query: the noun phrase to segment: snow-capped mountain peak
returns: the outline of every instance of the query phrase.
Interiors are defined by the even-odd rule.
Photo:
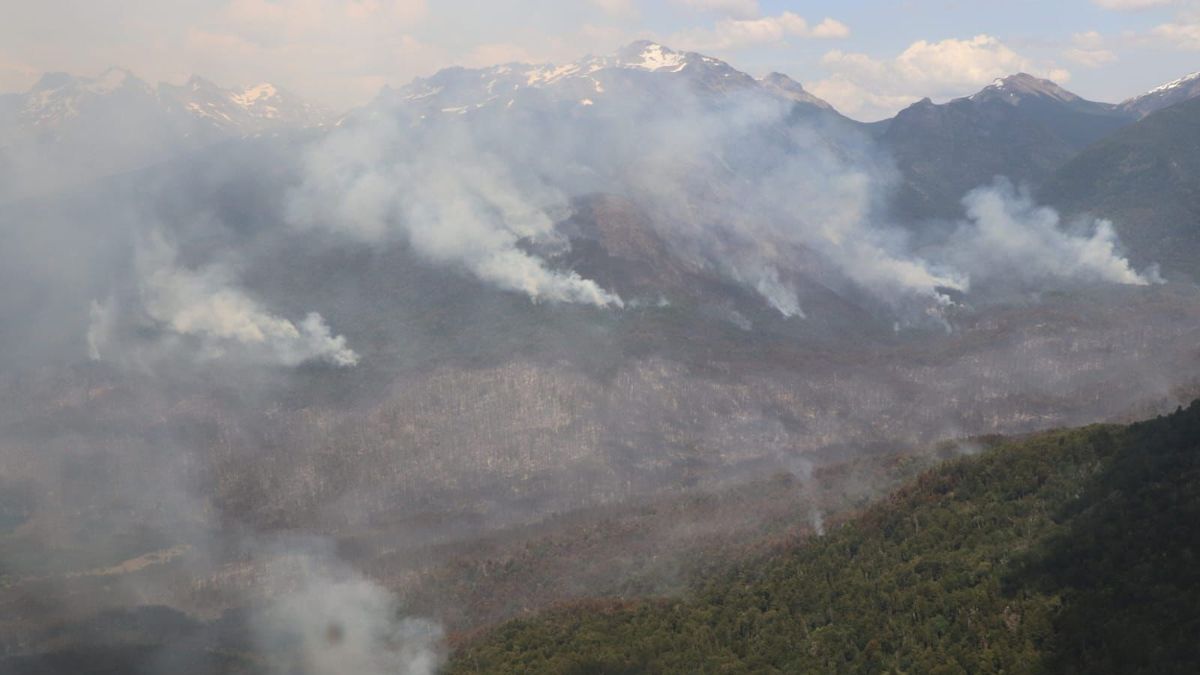
[[[508,64],[481,69],[447,68],[427,78],[419,78],[398,90],[384,89],[377,103],[417,108],[418,115],[449,113],[459,115],[487,107],[519,108],[523,99],[532,96],[557,100],[574,106],[603,108],[605,103],[656,90],[653,81],[678,86],[708,95],[718,95],[734,91],[762,91],[782,99],[830,110],[830,106],[807,92],[796,82],[777,74],[759,81],[718,59],[692,52],[678,51],[654,42],[638,40],[608,55],[589,56],[567,64]]]
[[[550,64],[524,65],[511,64],[493,69],[498,74],[507,74],[523,68],[526,75],[526,85],[533,87],[550,85],[568,78],[577,77],[587,77],[604,70],[631,70],[658,73],[679,73],[692,64],[730,67],[717,59],[694,53],[680,52],[650,41],[638,41],[624,47],[614,54],[603,56],[589,56],[575,62],[561,65]]]
[[[1154,88],[1144,94],[1129,99],[1120,104],[1121,109],[1137,117],[1144,117],[1157,111],[1196,97],[1200,97],[1200,72],[1195,72]]]
[[[667,70],[671,72],[678,72],[687,66],[689,62],[689,56],[698,56],[675,51],[656,43],[648,41],[640,41],[631,44],[618,52],[616,66],[651,71]]]
[[[1148,94],[1158,94],[1181,88],[1200,79],[1200,71],[1183,76],[1175,80],[1159,86],[1149,91]]]
[[[324,111],[284,92],[270,83],[227,89],[194,75],[182,86],[163,84],[159,86],[159,97],[168,107],[183,111],[220,129],[237,134],[257,133],[277,128],[292,127],[300,128],[318,126],[327,122],[330,116]]]
[[[45,73],[33,86],[27,94],[36,94],[50,92],[68,93],[72,95],[85,94],[101,96],[111,94],[126,87],[143,91],[149,88],[145,83],[127,70],[111,66],[96,77],[76,76],[62,72]]]
[[[29,129],[47,130],[78,117],[86,111],[119,100],[125,105],[140,105],[153,98],[153,91],[149,86],[128,71],[118,68],[109,68],[96,77],[79,77],[64,73],[49,73],[42,76],[27,93],[19,97],[17,124]]]
[[[233,92],[232,97],[235,102],[247,108],[251,107],[261,100],[269,99],[278,95],[278,91],[271,83],[262,83],[260,84],[243,88],[239,91]]]
[[[93,77],[56,73],[45,74],[25,93],[7,95],[5,106],[9,112],[1,116],[6,127],[0,130],[0,139],[18,139],[27,134],[56,139],[67,125],[90,128],[93,123],[106,128],[114,124],[140,124],[148,131],[152,128],[175,129],[169,132],[205,138],[215,133],[221,136],[249,135],[277,129],[314,127],[330,121],[332,115],[267,83],[227,90],[204,78],[193,76],[182,85],[162,84],[152,87],[127,70],[113,67]]]
[[[1026,73],[1018,73],[1013,75],[997,79],[982,90],[968,98],[975,101],[1000,100],[1015,104],[1026,98],[1039,98],[1050,99],[1065,103],[1072,103],[1083,99],[1068,91],[1052,81],[1036,77]]]

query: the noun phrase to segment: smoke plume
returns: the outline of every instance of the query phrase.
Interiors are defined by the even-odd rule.
[[[253,625],[260,650],[269,660],[272,671],[280,674],[333,675],[352,673],[363,675],[432,675],[441,663],[441,628],[424,619],[402,618],[394,598],[387,590],[334,560],[293,554],[284,561],[299,566],[294,588],[276,598],[256,614]]]
[[[543,260],[518,246],[522,239],[541,244],[555,240],[553,214],[566,214],[565,197],[558,189],[476,147],[466,129],[456,128],[427,130],[401,129],[397,120],[373,119],[355,128],[337,130],[308,153],[305,183],[291,194],[287,219],[300,226],[331,229],[357,239],[373,242],[401,240],[433,262],[461,266],[483,281],[506,290],[522,292],[535,301],[566,302],[599,306],[622,306],[622,299],[574,272],[550,270]]]
[[[360,357],[347,346],[344,336],[334,336],[321,315],[312,311],[297,323],[270,313],[234,285],[227,270],[217,264],[192,271],[177,264],[175,251],[159,236],[153,236],[139,248],[135,263],[139,274],[136,302],[143,319],[162,334],[158,349],[182,342],[201,360],[211,360],[231,354],[260,363],[293,366],[309,361],[321,361],[340,367],[356,366]],[[92,302],[87,338],[89,354],[95,361],[105,359],[110,350],[120,352],[115,313],[119,311],[114,299],[106,303]]]
[[[1054,209],[1035,205],[1028,191],[1018,189],[1009,181],[999,178],[994,184],[973,190],[962,199],[968,218],[946,247],[946,256],[959,267],[969,272],[973,281],[991,284],[1010,284],[1016,282],[1026,287],[1039,287],[1049,282],[1062,281],[1143,285],[1162,282],[1155,268],[1140,272],[1136,271],[1127,259],[1119,254],[1119,243],[1111,222],[1104,220],[1076,223],[1073,232],[1063,228],[1059,214]]]

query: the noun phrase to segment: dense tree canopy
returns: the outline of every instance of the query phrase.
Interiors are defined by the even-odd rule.
[[[1200,402],[1173,415],[1123,428],[1102,426],[1039,435],[944,464],[823,538],[754,559],[706,580],[684,599],[581,604],[504,625],[459,651],[449,669],[455,673],[812,672],[889,673],[997,673],[1196,672],[1200,665],[1200,568],[1196,557],[1200,535]]]

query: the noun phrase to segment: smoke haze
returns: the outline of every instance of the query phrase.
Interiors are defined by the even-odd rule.
[[[457,634],[571,598],[630,592],[625,572],[647,570],[641,589],[674,589],[713,539],[773,535],[760,509],[820,534],[901,475],[844,476],[943,439],[1027,431],[1169,409],[1196,391],[1197,290],[1131,266],[1110,223],[1059,215],[1004,179],[971,190],[953,224],[902,221],[893,211],[901,171],[871,129],[755,80],[718,60],[637,42],[615,54],[570,65],[453,69],[392,91],[328,125],[202,136],[191,126],[177,136],[154,114],[106,126],[105,115],[3,153],[6,184],[0,212],[0,610],[0,657],[37,655],[152,607],[171,608],[165,660],[227,657],[250,673],[433,673]],[[113,645],[143,649],[138,633],[103,632]],[[72,166],[113,146],[111,161]]]

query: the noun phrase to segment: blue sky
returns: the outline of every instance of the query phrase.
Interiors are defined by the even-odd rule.
[[[971,93],[994,78],[1020,69],[1052,78],[1087,98],[1116,101],[1200,68],[1200,0],[901,0],[797,1],[774,0],[308,0],[122,0],[51,0],[38,3],[11,3],[0,25],[0,91],[23,90],[47,70],[94,74],[111,65],[125,67],[147,79],[179,82],[195,72],[227,85],[272,81],[332,107],[345,108],[365,102],[384,84],[397,85],[449,65],[479,66],[507,60],[565,62],[587,53],[607,53],[634,39],[644,38],[717,56],[757,76],[777,69],[794,77],[854,117],[878,119],[926,95],[938,100]]]

